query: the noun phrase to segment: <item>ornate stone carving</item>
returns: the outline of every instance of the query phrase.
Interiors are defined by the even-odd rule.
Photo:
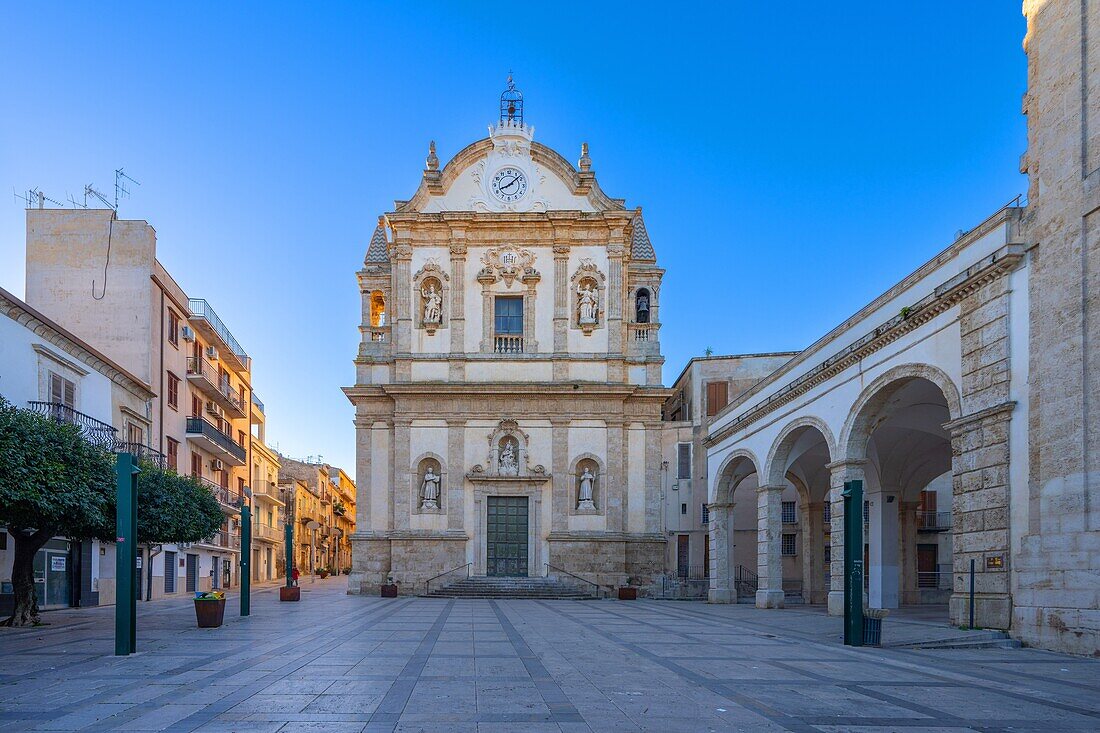
[[[449,276],[434,259],[429,259],[413,278],[413,287],[418,296],[417,321],[416,327],[425,329],[432,336],[437,329],[446,327],[445,309],[449,288]]]
[[[585,257],[571,279],[571,290],[574,303],[572,308],[571,327],[581,329],[586,335],[590,335],[592,331],[603,326],[605,319],[601,310],[606,292],[606,278],[592,259]]]
[[[479,282],[494,282],[498,279],[503,279],[509,289],[516,278],[521,278],[526,282],[532,277],[536,278],[540,277],[538,271],[533,268],[535,255],[527,250],[518,248],[512,245],[507,245],[488,250],[482,257],[484,266],[478,275]]]
[[[589,467],[585,465],[582,473],[579,478],[578,505],[578,509],[584,509],[593,510],[596,508],[593,500],[593,487],[595,479],[595,475],[591,472]]]
[[[438,502],[440,495],[440,476],[434,473],[434,467],[429,463],[425,470],[422,480],[421,487],[421,508],[427,510],[438,510],[439,506]]]
[[[539,465],[529,468],[528,455],[529,435],[519,428],[518,423],[511,419],[500,420],[497,428],[487,436],[489,444],[489,453],[485,467],[478,465],[471,469],[470,475],[476,474],[492,477],[511,477],[524,478],[537,476],[544,479],[547,475],[543,466]]]

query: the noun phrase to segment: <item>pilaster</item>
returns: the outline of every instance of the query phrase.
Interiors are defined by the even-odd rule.
[[[465,431],[466,420],[462,419],[447,419],[448,436],[447,463],[448,483],[445,489],[447,493],[447,525],[449,530],[460,530],[464,528],[465,506],[464,507],[465,489],[464,481]]]
[[[394,441],[393,445],[394,463],[393,469],[394,481],[392,493],[394,519],[393,524],[394,530],[408,530],[410,526],[410,489],[412,478],[410,466],[411,420],[394,420]]]
[[[731,586],[729,555],[729,534],[731,530],[734,502],[716,502],[707,505],[709,516],[708,539],[710,543],[709,560],[709,576],[708,603],[731,603],[736,601],[735,590]]]
[[[552,463],[551,467],[552,481],[552,514],[551,531],[560,532],[568,530],[568,519],[573,494],[569,469],[568,442],[569,420],[555,419],[551,421],[552,430],[551,441]]]
[[[412,245],[407,241],[398,240],[394,248],[394,257],[396,264],[394,271],[394,290],[393,299],[395,303],[396,318],[395,322],[396,328],[396,353],[409,353],[411,349],[412,319],[413,311],[411,303],[411,271]]]
[[[845,482],[855,480],[864,480],[866,460],[859,459],[837,461],[826,466],[830,473],[830,486],[829,499],[831,506],[831,517],[830,540],[831,544],[830,567],[830,585],[828,595],[828,615],[844,615],[844,545],[845,541],[844,520],[844,503],[842,494]]]
[[[450,249],[451,276],[449,329],[451,339],[450,350],[452,354],[461,354],[465,353],[465,271],[467,248],[464,229],[452,229]],[[449,370],[450,381],[463,381],[465,377],[465,361],[461,359],[451,359]]]

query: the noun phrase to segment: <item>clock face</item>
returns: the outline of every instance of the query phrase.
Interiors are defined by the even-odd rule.
[[[528,189],[527,177],[523,171],[513,166],[505,166],[495,173],[491,182],[491,189],[494,195],[502,202],[509,203],[517,201],[524,197]]]

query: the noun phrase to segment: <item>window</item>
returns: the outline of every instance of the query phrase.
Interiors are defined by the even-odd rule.
[[[63,405],[71,409],[75,409],[75,383],[53,372],[49,372],[49,401],[50,403]]]
[[[202,459],[200,454],[192,452],[191,457],[191,475],[196,478],[202,478]]]
[[[143,431],[140,425],[136,425],[132,423],[127,423],[127,442],[137,445],[141,445],[144,444]]]
[[[687,512],[687,504],[682,502],[681,507],[681,514],[686,516]]]
[[[178,450],[179,442],[169,437],[166,441],[167,458],[168,468],[173,471],[177,471],[178,461]]]
[[[237,442],[240,446],[245,447],[245,432],[238,430],[237,435]]]
[[[706,503],[702,503],[701,506],[701,525],[709,525],[709,509]]]
[[[826,531],[829,531],[829,526],[831,523],[831,504],[828,500],[824,503],[823,510],[824,518],[824,522],[826,526]]]
[[[239,496],[243,497],[245,493],[245,489],[246,485],[245,479],[242,477],[238,477],[237,481],[238,485],[237,488]]]
[[[781,515],[783,524],[793,524],[797,523],[796,504],[794,501],[783,501],[781,504]]]
[[[706,384],[706,412],[707,416],[713,416],[717,414],[728,404],[728,383],[724,381],[715,381]]]
[[[168,406],[174,410],[178,410],[179,402],[179,390],[180,378],[171,372],[168,372],[167,397]]]
[[[691,479],[691,443],[679,443],[677,447],[677,479]]]
[[[495,333],[499,335],[523,335],[523,297],[502,297],[495,298]]]
[[[191,417],[200,417],[202,413],[202,402],[200,398],[196,395],[192,395],[192,402]]]
[[[179,315],[172,310],[168,309],[168,331],[167,336],[169,343],[178,348],[180,325]]]
[[[831,546],[828,544],[824,544],[824,551],[823,555],[824,559],[824,563],[827,568],[831,562]]]
[[[792,556],[796,555],[796,534],[782,534],[782,544],[781,551],[783,556]]]
[[[863,504],[863,523],[869,523],[869,501],[865,500]]]

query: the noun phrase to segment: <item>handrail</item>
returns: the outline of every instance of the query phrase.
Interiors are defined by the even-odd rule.
[[[440,578],[460,570],[467,569],[466,577],[470,578],[470,573],[469,569],[472,565],[472,563],[467,563],[464,565],[453,568],[430,578],[425,583],[425,594],[430,593],[430,584],[434,581]]]
[[[564,574],[581,581],[586,584],[592,586],[594,589],[594,598],[598,600],[601,596],[602,588],[596,583],[563,569],[548,563],[544,563],[545,569],[544,577],[549,577],[549,570],[551,569]]]

